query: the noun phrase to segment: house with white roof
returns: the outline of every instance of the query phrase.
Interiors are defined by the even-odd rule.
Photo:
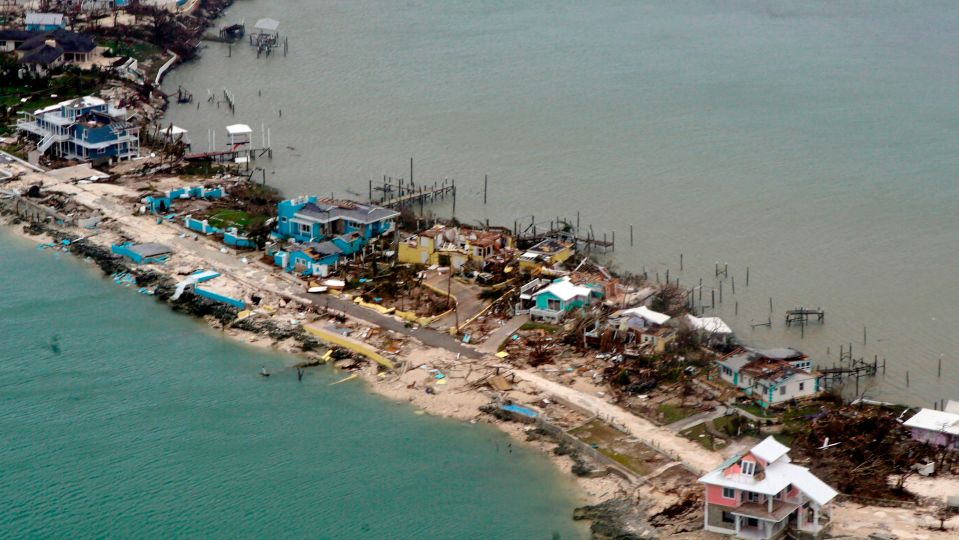
[[[723,345],[728,344],[733,335],[732,329],[719,317],[696,317],[688,313],[684,318],[684,324],[699,334],[705,342],[712,345],[721,344]]]
[[[914,440],[921,442],[925,442],[950,449],[959,450],[959,402],[949,400],[942,411],[930,409],[922,409],[903,424],[910,429]]]
[[[668,325],[672,319],[669,315],[657,312],[645,306],[639,306],[612,314],[620,330],[633,332],[638,338],[638,345],[642,348],[648,348],[655,352],[663,352],[668,344],[676,335],[675,329]]]
[[[573,284],[567,275],[554,281],[549,285],[532,295],[535,305],[530,310],[530,318],[538,320],[545,320],[556,323],[562,320],[569,311],[591,305],[593,294],[601,294],[594,289],[586,286]]]
[[[697,481],[705,485],[705,502],[704,529],[711,532],[733,535],[737,538],[764,540],[781,536],[791,529],[816,537],[825,532],[831,517],[831,503],[838,493],[804,467],[792,464],[788,455],[789,449],[770,436],[743,454],[732,457]]]

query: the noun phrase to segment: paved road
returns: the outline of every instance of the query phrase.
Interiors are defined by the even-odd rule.
[[[634,437],[673,458],[684,463],[699,475],[715,469],[722,461],[720,454],[708,451],[698,444],[679,436],[667,429],[657,426],[646,420],[626,411],[602,398],[585,393],[549,380],[533,372],[526,370],[515,370],[516,376],[545,392],[598,416],[599,418],[624,430]]]
[[[478,351],[488,354],[494,354],[499,350],[499,346],[511,335],[517,331],[521,326],[529,320],[528,315],[518,315],[505,322],[501,327],[497,329],[490,335],[486,341],[477,347]]]
[[[445,349],[472,359],[478,359],[484,357],[483,353],[463,345],[460,341],[449,335],[429,328],[420,327],[415,329],[406,326],[404,322],[399,321],[390,316],[382,314],[370,309],[359,306],[348,300],[327,294],[308,294],[304,294],[318,307],[329,307],[383,328],[416,338],[426,346]]]

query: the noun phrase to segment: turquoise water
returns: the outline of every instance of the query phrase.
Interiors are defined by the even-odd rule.
[[[270,129],[275,159],[264,163],[269,181],[291,195],[307,193],[367,194],[367,180],[408,175],[409,157],[416,156],[416,178],[428,181],[450,177],[458,181],[457,218],[506,224],[538,222],[542,229],[556,216],[580,217],[599,235],[616,232],[615,262],[622,269],[681,279],[682,286],[703,283],[705,303],[719,286],[713,264],[729,263],[723,301],[715,310],[750,344],[799,347],[821,366],[836,362],[840,344],[853,343],[856,355],[887,357],[889,371],[868,396],[930,406],[933,400],[959,397],[959,309],[959,154],[955,149],[959,112],[954,90],[959,86],[959,3],[952,1],[899,2],[810,0],[488,1],[371,1],[251,0],[237,3],[228,20],[275,17],[290,40],[290,54],[257,59],[249,46],[207,43],[201,60],[176,70],[163,85],[170,92],[181,84],[196,95],[201,107],[172,105],[167,119],[190,130],[195,147],[206,150],[208,128],[217,131],[217,146],[225,143],[224,125],[239,122]],[[825,327],[785,328],[784,310],[804,305],[827,310]],[[237,97],[236,116],[205,102],[208,90],[221,97],[224,85]],[[490,176],[489,204],[483,205],[483,174]],[[432,210],[446,217],[453,211],[448,203]],[[773,328],[751,327],[772,317]],[[937,378],[938,357],[943,356],[943,375]]]
[[[0,537],[79,537],[373,538],[551,539],[554,532],[566,539],[586,536],[569,518],[575,502],[569,483],[543,457],[517,446],[507,452],[508,440],[492,428],[415,415],[411,408],[368,395],[360,384],[328,385],[339,377],[329,369],[310,370],[301,384],[287,367],[294,358],[248,349],[165,307],[97,275],[91,266],[0,235],[0,381]],[[277,374],[266,380],[256,375],[261,364]]]

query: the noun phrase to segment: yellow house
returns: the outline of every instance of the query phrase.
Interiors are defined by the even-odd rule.
[[[512,247],[512,238],[499,232],[462,229],[439,225],[411,236],[399,243],[398,260],[403,263],[431,265],[435,264],[450,265],[458,269],[470,260],[481,263],[487,258]]]
[[[562,240],[558,238],[549,238],[537,244],[523,253],[519,259],[520,268],[531,270],[540,267],[550,267],[563,262],[571,257],[574,252],[574,242]]]

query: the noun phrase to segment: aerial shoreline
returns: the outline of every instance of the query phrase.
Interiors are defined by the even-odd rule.
[[[372,392],[395,401],[407,402],[426,413],[462,421],[492,423],[511,437],[544,453],[559,470],[574,479],[585,504],[594,505],[613,499],[626,500],[642,510],[630,523],[653,533],[701,537],[699,529],[647,527],[647,521],[673,515],[682,498],[674,485],[678,478],[688,480],[716,467],[724,456],[628,412],[605,414],[617,407],[595,396],[600,387],[561,388],[546,371],[508,365],[489,353],[463,357],[457,350],[477,350],[458,343],[456,349],[426,345],[412,334],[375,322],[383,314],[353,303],[352,297],[335,296],[334,307],[324,306],[317,296],[304,293],[306,284],[258,260],[246,261],[250,253],[227,248],[207,237],[193,238],[180,225],[136,212],[142,193],[137,190],[134,167],[120,165],[115,173],[120,185],[59,181],[44,173],[22,171],[27,181],[14,185],[21,190],[40,177],[45,192],[57,194],[106,217],[95,235],[84,229],[39,224],[30,226],[26,220],[7,213],[1,222],[18,236],[55,250],[70,251],[99,265],[107,276],[129,276],[137,287],[180,312],[204,320],[206,324],[243,343],[290,354],[297,362],[291,367],[306,368],[323,363],[342,369],[344,383],[359,377]],[[584,425],[595,416],[637,439],[668,462],[648,477],[627,478],[612,472],[609,465],[589,459],[588,450],[557,455],[562,445],[542,435],[529,424],[479,410],[493,403],[515,403],[547,402],[539,417],[561,422],[564,429]],[[179,301],[170,300],[177,284],[199,269],[216,269],[230,296],[257,296],[268,309],[230,309],[188,293]],[[168,264],[137,267],[111,254],[111,246],[125,242],[161,242],[175,248]],[[478,384],[480,378],[502,371],[515,377],[512,392],[507,398]],[[866,532],[852,526],[870,516],[848,505],[835,520],[836,530]],[[148,182],[156,190],[186,186],[188,180],[155,174]],[[395,362],[398,369],[386,369],[349,345],[354,341],[357,347],[372,347],[375,352]],[[326,342],[330,326],[349,330],[347,344]],[[147,158],[134,163],[142,170],[162,167],[164,161]],[[166,100],[152,112],[160,117],[170,104]],[[329,357],[330,350],[350,351],[341,358]],[[587,475],[573,473],[585,461]],[[445,375],[442,386],[432,374],[437,371]],[[900,537],[909,537],[909,531],[896,529]],[[935,531],[922,531],[930,537],[937,538]],[[202,61],[202,54],[188,61]],[[222,182],[239,181],[228,176]],[[390,317],[401,326],[403,319]],[[207,21],[212,24],[222,13]],[[171,69],[182,68],[177,61]],[[680,473],[671,478],[668,471]]]

